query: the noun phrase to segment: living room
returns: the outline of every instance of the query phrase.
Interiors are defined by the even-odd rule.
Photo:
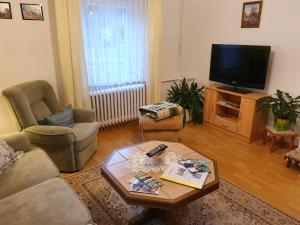
[[[26,153],[0,174],[0,193],[0,219],[0,224],[166,224],[170,223],[187,224],[300,224],[300,211],[299,170],[296,165],[286,168],[285,154],[297,149],[299,128],[297,121],[289,126],[295,136],[282,137],[285,141],[274,141],[281,131],[268,132],[268,142],[263,144],[264,128],[272,126],[274,121],[271,110],[260,127],[250,130],[249,138],[208,121],[204,105],[203,123],[196,124],[188,117],[184,128],[180,119],[164,126],[177,127],[168,132],[144,130],[138,110],[140,106],[165,101],[174,83],[180,84],[185,77],[189,86],[194,81],[200,87],[205,86],[201,95],[204,99],[203,104],[208,104],[206,92],[217,85],[228,85],[221,82],[214,82],[210,77],[213,44],[243,46],[270,46],[263,87],[256,88],[242,87],[262,96],[274,96],[278,89],[296,98],[300,93],[298,86],[300,66],[297,59],[300,55],[298,42],[300,33],[298,9],[300,2],[296,0],[267,0],[251,3],[258,7],[259,16],[254,27],[240,25],[249,1],[147,0],[135,1],[91,0],[44,0],[12,1],[8,0],[0,3],[0,9],[10,7],[8,15],[0,14],[1,36],[1,75],[0,90],[3,94],[0,98],[0,133],[12,148]],[[120,188],[104,168],[109,166],[108,160],[125,157],[120,149],[133,148],[144,149],[142,143],[148,143],[147,152],[162,142],[169,146],[164,152],[173,151],[180,156],[176,149],[183,149],[197,155],[196,160],[205,156],[209,166],[214,165],[207,181],[214,175],[215,181],[200,190],[190,188],[191,199],[178,203],[167,200],[164,207],[156,207],[162,202],[155,202],[152,195],[142,199],[135,198],[135,194]],[[68,134],[63,138],[45,139],[35,136],[51,129],[25,125],[29,119],[19,119],[28,114],[7,99],[14,99],[22,103],[24,96],[9,90],[10,98],[3,91],[25,82],[32,82],[37,80],[47,82],[25,88],[31,99],[38,98],[44,90],[52,87],[59,103],[49,106],[51,112],[72,105],[75,123],[88,123],[89,127],[75,126],[77,133],[84,136],[89,131],[92,138],[88,139],[89,144],[77,142],[82,140],[72,136],[72,128],[66,127],[51,131],[53,135]],[[126,32],[130,33],[128,48],[138,52],[139,58],[131,55],[116,67],[99,65],[91,66],[102,55],[109,59],[119,59],[124,56],[117,52],[129,40],[121,37],[124,23],[127,27]],[[25,159],[30,148],[39,148],[44,154],[39,151],[38,156],[26,160],[31,164],[40,160],[40,168],[49,168],[47,174],[38,176],[38,171],[22,175],[20,161]],[[25,197],[34,193],[46,202],[65,196],[56,205],[65,204],[61,212],[49,204],[34,203]],[[121,8],[128,4],[128,14],[135,15],[140,23],[131,23],[125,19],[127,10],[110,11],[112,7],[97,7],[105,5]],[[233,95],[232,100],[245,97],[249,99],[249,95],[218,89],[219,96]],[[53,187],[59,189],[56,196],[50,197],[51,189],[47,191],[54,178]],[[161,193],[165,193],[171,182],[159,179],[163,184]],[[101,51],[111,39],[119,44]],[[139,85],[131,92],[124,87],[130,85],[130,81]],[[19,186],[14,188],[8,185],[1,185],[8,179]],[[21,185],[24,180],[39,177],[25,187]],[[38,214],[40,207],[51,211],[48,215]],[[39,13],[39,17],[26,12],[31,7]],[[105,80],[97,74],[113,72]],[[10,173],[15,165],[19,170],[19,176]],[[127,110],[130,114],[107,118]],[[170,118],[153,123],[149,127],[164,123]],[[135,74],[125,80],[127,70]],[[109,27],[110,23],[120,30],[114,32]],[[77,148],[78,152],[74,156],[68,153]],[[40,105],[34,105],[35,111],[44,107]],[[65,148],[67,142],[76,144]],[[120,107],[122,99],[125,103],[124,108]],[[117,91],[110,95],[108,89]],[[54,161],[53,166],[49,161],[48,156]],[[27,205],[26,209],[21,209],[21,204]],[[23,161],[22,168],[28,169]],[[254,114],[262,114],[255,109]],[[40,118],[35,114],[35,121]],[[77,197],[72,196],[74,190]],[[69,163],[72,158],[75,163]],[[41,162],[47,161],[47,166]]]

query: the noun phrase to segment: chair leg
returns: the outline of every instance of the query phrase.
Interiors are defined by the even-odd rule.
[[[141,139],[142,143],[144,140],[144,131],[142,129],[140,133]]]
[[[287,161],[286,167],[289,168],[291,164],[291,162],[289,158]]]
[[[291,137],[290,140],[289,146],[289,150],[292,150],[294,146],[295,138],[296,137]]]
[[[264,129],[263,138],[263,144],[264,146],[267,142],[267,131],[268,130]]]
[[[272,136],[272,140],[270,149],[270,153],[272,153],[274,151],[274,147],[276,143],[276,136]]]

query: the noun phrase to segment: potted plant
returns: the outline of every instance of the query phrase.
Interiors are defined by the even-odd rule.
[[[300,96],[294,98],[288,93],[284,92],[280,90],[277,90],[274,97],[272,96],[267,96],[262,98],[258,100],[259,107],[258,110],[263,111],[267,111],[271,110],[274,116],[274,128],[279,131],[282,131],[288,129],[290,125],[296,123],[297,120],[300,114],[299,110],[297,111],[300,106]]]
[[[203,101],[204,99],[203,94],[203,90],[204,86],[203,86],[199,88],[197,83],[193,81],[190,86],[188,83],[187,84],[185,77],[178,85],[175,81],[170,90],[168,90],[168,94],[167,101],[179,104],[183,109],[183,125],[185,125],[187,116],[187,111],[189,112],[191,119],[191,120],[194,124],[198,124],[202,123],[203,113]]]

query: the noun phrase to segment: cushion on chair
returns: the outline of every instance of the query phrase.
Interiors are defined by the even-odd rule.
[[[176,116],[162,120],[156,122],[152,120],[142,116],[139,116],[139,125],[142,130],[147,130],[151,131],[158,130],[162,130],[166,131],[171,130],[180,130],[183,126],[182,120],[182,116]]]
[[[4,199],[0,200],[0,212],[1,224],[28,225],[84,225],[91,221],[91,217],[88,210],[75,193],[66,182],[58,178],[54,178],[43,182],[30,188],[17,193]]]
[[[95,122],[91,122],[93,123],[76,123],[72,130],[75,136],[74,149],[76,151],[81,151],[87,147],[93,140],[96,136],[98,132],[99,127],[99,123]]]
[[[1,174],[12,164],[19,158],[23,156],[25,152],[21,151],[16,151],[10,146],[6,143],[6,141],[0,139],[0,174]]]
[[[27,153],[25,153],[23,157],[18,159],[18,160],[4,171],[0,176],[0,199],[17,192],[25,189],[31,186],[42,182],[48,179],[56,177],[59,175],[58,170],[46,153],[42,150],[38,148],[34,148]]]
[[[71,105],[70,105],[58,112],[49,116],[47,116],[37,122],[39,122],[39,124],[44,125],[62,126],[69,127],[73,127],[75,124],[73,117],[73,110]]]

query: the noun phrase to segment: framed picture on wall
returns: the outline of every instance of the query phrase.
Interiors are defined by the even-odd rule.
[[[43,9],[41,4],[29,4],[21,3],[21,8],[22,16],[23,20],[44,20]]]
[[[12,19],[11,6],[9,2],[0,2],[0,19]]]
[[[254,1],[252,2],[247,2],[243,3],[243,7],[241,24],[241,28],[258,28],[260,25],[261,15],[263,2],[261,1]]]

